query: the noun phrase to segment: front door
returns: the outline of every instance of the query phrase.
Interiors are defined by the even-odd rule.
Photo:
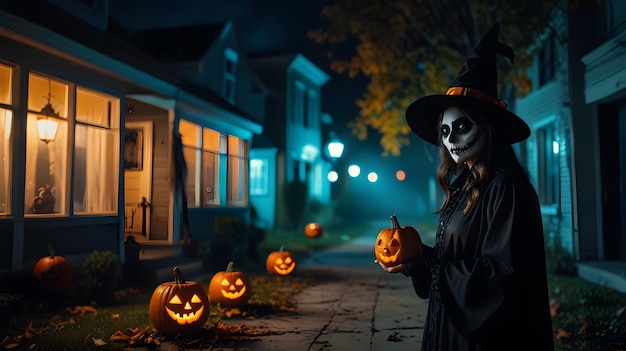
[[[152,186],[152,153],[153,123],[150,121],[142,122],[126,122],[125,127],[124,167],[125,169],[125,191],[124,226],[126,235],[133,235],[138,241],[150,239],[150,229]]]

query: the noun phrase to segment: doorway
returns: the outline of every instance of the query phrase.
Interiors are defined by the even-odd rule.
[[[125,200],[124,211],[124,229],[125,235],[133,235],[137,241],[141,241],[150,240],[151,209],[152,187],[152,164],[153,122],[149,121],[143,121],[139,122],[126,122],[125,127],[124,142],[125,146],[124,150],[124,170],[125,183],[124,196]]]

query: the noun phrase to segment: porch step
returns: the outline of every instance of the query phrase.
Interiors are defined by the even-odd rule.
[[[587,261],[576,263],[578,271],[578,276],[591,282],[617,290],[623,293],[626,293],[626,262],[622,261]]]
[[[193,258],[184,257],[181,247],[168,245],[147,245],[143,244],[139,256],[139,274],[141,281],[149,284],[158,285],[165,282],[170,282],[174,280],[173,267],[179,267],[185,280],[195,280],[203,277],[207,275],[203,269],[202,262],[199,257]]]

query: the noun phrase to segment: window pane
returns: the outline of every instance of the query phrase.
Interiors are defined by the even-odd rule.
[[[219,132],[213,130],[208,128],[204,128],[203,131],[203,150],[219,152],[220,134]]]
[[[268,159],[252,159],[250,162],[250,195],[268,195]]]
[[[12,103],[11,95],[12,89],[12,82],[13,68],[0,64],[0,103],[6,104],[8,105]]]
[[[220,205],[220,201],[218,181],[219,177],[219,154],[204,151],[202,162],[203,167],[202,178],[202,206]]]
[[[200,127],[197,125],[192,123],[185,120],[180,120],[179,127],[179,132],[181,136],[181,141],[183,145],[188,146],[196,147],[200,147]]]
[[[61,117],[67,117],[67,106],[69,86],[68,85],[52,79],[34,74],[29,74],[28,101],[28,110],[34,112],[39,112],[49,103],[54,111]]]
[[[12,118],[12,111],[0,108],[0,216],[11,214],[11,195],[12,155],[11,140]]]
[[[196,185],[198,182],[200,170],[199,165],[197,158],[198,150],[194,148],[183,147],[183,153],[185,161],[187,168],[187,176],[185,188],[187,197],[187,203],[189,208],[194,208],[199,207],[198,205],[200,200]]]
[[[76,104],[76,118],[77,122],[74,146],[74,158],[73,201],[75,214],[92,214],[113,213],[117,212],[118,189],[119,145],[119,99],[80,87],[77,89]]]
[[[78,122],[82,122],[93,125],[109,128],[111,127],[111,111],[114,104],[114,99],[102,94],[82,88],[78,87],[76,101],[77,101],[76,114],[76,118]]]
[[[58,126],[55,140],[48,143],[41,141],[38,134],[37,115],[29,113],[27,118],[26,153],[25,205],[25,214],[33,213],[42,214],[48,213],[67,214],[66,207],[66,192],[67,138],[67,122],[59,119]]]
[[[74,181],[74,213],[79,214],[112,213],[117,212],[118,186],[118,167],[119,151],[116,133],[106,129],[82,125],[77,125],[76,129],[75,150]]]
[[[248,160],[247,143],[246,141],[229,135],[228,149],[227,182],[227,201],[229,205],[235,205],[246,206],[248,199],[248,189],[247,168]]]

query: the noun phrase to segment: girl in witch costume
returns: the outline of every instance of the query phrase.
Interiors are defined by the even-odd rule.
[[[405,261],[400,266],[390,267],[378,262],[384,270],[391,273],[399,272],[411,277],[417,296],[429,299],[428,312],[422,340],[422,350],[487,351],[517,350],[536,351],[553,350],[553,335],[549,304],[542,223],[540,208],[536,193],[511,146],[525,139],[531,134],[525,121],[506,109],[506,104],[497,98],[496,54],[501,54],[513,62],[514,54],[511,48],[498,41],[499,24],[495,24],[480,42],[445,95],[426,96],[415,101],[407,108],[406,117],[411,130],[425,140],[440,147],[439,181],[446,195],[439,210],[440,218],[434,247],[424,246],[423,256]]]

